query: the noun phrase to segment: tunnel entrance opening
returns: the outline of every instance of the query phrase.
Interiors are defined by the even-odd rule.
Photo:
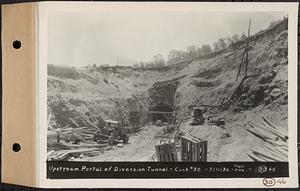
[[[149,109],[147,113],[147,116],[148,122],[157,122],[159,120],[163,121],[161,122],[171,123],[173,119],[174,110],[173,107],[168,104],[164,103],[160,103],[153,107],[149,107]]]

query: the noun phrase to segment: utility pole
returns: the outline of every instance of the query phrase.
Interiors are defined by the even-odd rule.
[[[251,19],[251,17],[249,21],[248,33],[247,44],[246,49],[247,47],[246,54],[246,61],[245,72],[245,76],[247,76],[248,62],[248,57],[249,47],[249,43],[250,39],[249,41],[250,33]]]
[[[241,71],[243,63],[244,63],[244,57],[245,59],[245,76],[247,76],[248,64],[249,59],[248,61],[249,42],[250,42],[249,40],[250,34],[251,18],[249,21],[248,32],[248,36],[246,40],[246,43],[244,51],[242,57],[241,62],[239,66],[238,75],[237,73],[236,81],[237,81]]]
[[[119,66],[119,56],[117,56],[117,66]]]

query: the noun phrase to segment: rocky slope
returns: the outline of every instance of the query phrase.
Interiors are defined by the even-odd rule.
[[[245,153],[253,146],[259,146],[261,142],[236,124],[249,119],[254,119],[263,114],[287,130],[287,89],[288,85],[287,76],[288,65],[287,54],[287,19],[272,28],[250,37],[249,64],[247,75],[259,75],[254,77],[247,78],[237,90],[235,97],[242,97],[234,110],[226,119],[227,124],[225,130],[214,126],[198,129],[190,126],[186,119],[191,115],[193,106],[209,105],[214,106],[226,103],[235,91],[244,75],[244,66],[238,81],[236,78],[244,49],[245,41],[240,41],[232,45],[227,49],[170,66],[158,69],[145,69],[126,67],[75,68],[51,65],[48,66],[48,113],[51,118],[49,128],[53,128],[70,126],[74,127],[87,126],[93,127],[102,125],[103,119],[109,119],[120,120],[124,125],[128,125],[129,108],[134,104],[147,109],[163,102],[175,109],[178,132],[184,133],[189,132],[209,141],[209,160],[217,161],[222,160],[250,160]],[[219,114],[225,112],[231,104],[226,107],[205,107],[208,114]],[[235,148],[233,153],[231,149]]]

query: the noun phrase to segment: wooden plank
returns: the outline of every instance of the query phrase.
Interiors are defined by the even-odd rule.
[[[197,143],[192,143],[192,147],[193,151],[192,154],[192,158],[194,162],[197,162],[198,152],[198,150]]]
[[[205,161],[206,163],[207,159],[207,148],[208,146],[207,141],[204,141],[203,148],[204,152],[203,153],[203,161]]]
[[[167,159],[165,155],[165,150],[164,145],[159,145],[161,157],[162,158],[162,162],[165,162]]]
[[[269,156],[272,156],[276,158],[281,159],[281,161],[283,161],[287,160],[287,157],[286,157],[282,154],[276,151],[274,148],[270,147],[265,147],[267,148],[256,148],[256,150],[258,150],[264,153]]]
[[[247,153],[247,154],[253,161],[258,162],[267,162],[267,159],[254,154],[253,152],[251,153]]]
[[[158,160],[158,161],[163,162],[173,162],[178,160],[177,155],[176,146],[174,142],[175,141],[167,140],[162,140],[158,143],[160,144],[155,145],[156,153]]]
[[[181,138],[181,142],[182,146],[181,151],[182,161],[191,161],[195,162],[202,161],[207,161],[207,141],[203,141],[200,139],[196,137],[186,136],[182,136]]]
[[[161,160],[160,155],[159,148],[156,144],[155,147],[156,152],[157,160],[159,163]]]
[[[198,151],[197,157],[197,161],[203,161],[203,142],[201,142],[197,144],[197,153]]]
[[[257,149],[252,149],[253,153],[257,155],[259,155],[263,157],[268,158],[268,161],[277,162],[282,161],[282,159],[278,157],[269,155]]]
[[[185,156],[186,150],[185,141],[181,136],[181,160],[184,161],[185,161]]]
[[[172,150],[174,157],[174,162],[177,162],[178,160],[177,151],[175,141],[173,144],[173,152]]]
[[[169,161],[167,162],[174,162],[174,159],[172,151],[172,144],[166,144],[166,148],[167,152],[166,153],[168,156]]]
[[[188,161],[192,161],[192,142],[188,141],[189,150],[188,151]]]
[[[194,136],[190,135],[185,135],[181,137],[192,142],[198,142],[202,140]]]
[[[273,128],[276,129],[280,129],[278,127],[271,122],[264,116],[263,115],[261,116],[264,121]]]
[[[278,137],[284,141],[287,139],[287,135],[285,135],[276,129],[273,128],[265,123],[262,123],[262,125],[260,125],[252,121],[253,122],[248,121],[249,125],[253,126],[251,127],[262,129],[273,134],[274,135]]]
[[[169,112],[155,111],[149,111],[146,113],[155,114],[173,114],[173,112]]]

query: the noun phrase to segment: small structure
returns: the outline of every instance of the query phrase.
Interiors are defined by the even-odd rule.
[[[177,154],[176,147],[174,140],[161,140],[155,147],[156,151],[156,155],[158,163],[159,162],[177,162],[178,160]]]
[[[207,141],[201,140],[200,138],[190,135],[186,135],[181,137],[181,160],[184,162],[206,162],[207,160]]]
[[[171,123],[174,118],[174,108],[170,105],[166,103],[160,103],[153,107],[149,107],[147,111],[146,112],[147,117],[147,121],[151,121],[155,123],[157,120],[161,120],[162,122]]]
[[[200,125],[204,124],[205,120],[203,116],[203,108],[197,108],[199,107],[195,108],[194,107],[193,114],[193,120],[191,124],[192,125]]]

